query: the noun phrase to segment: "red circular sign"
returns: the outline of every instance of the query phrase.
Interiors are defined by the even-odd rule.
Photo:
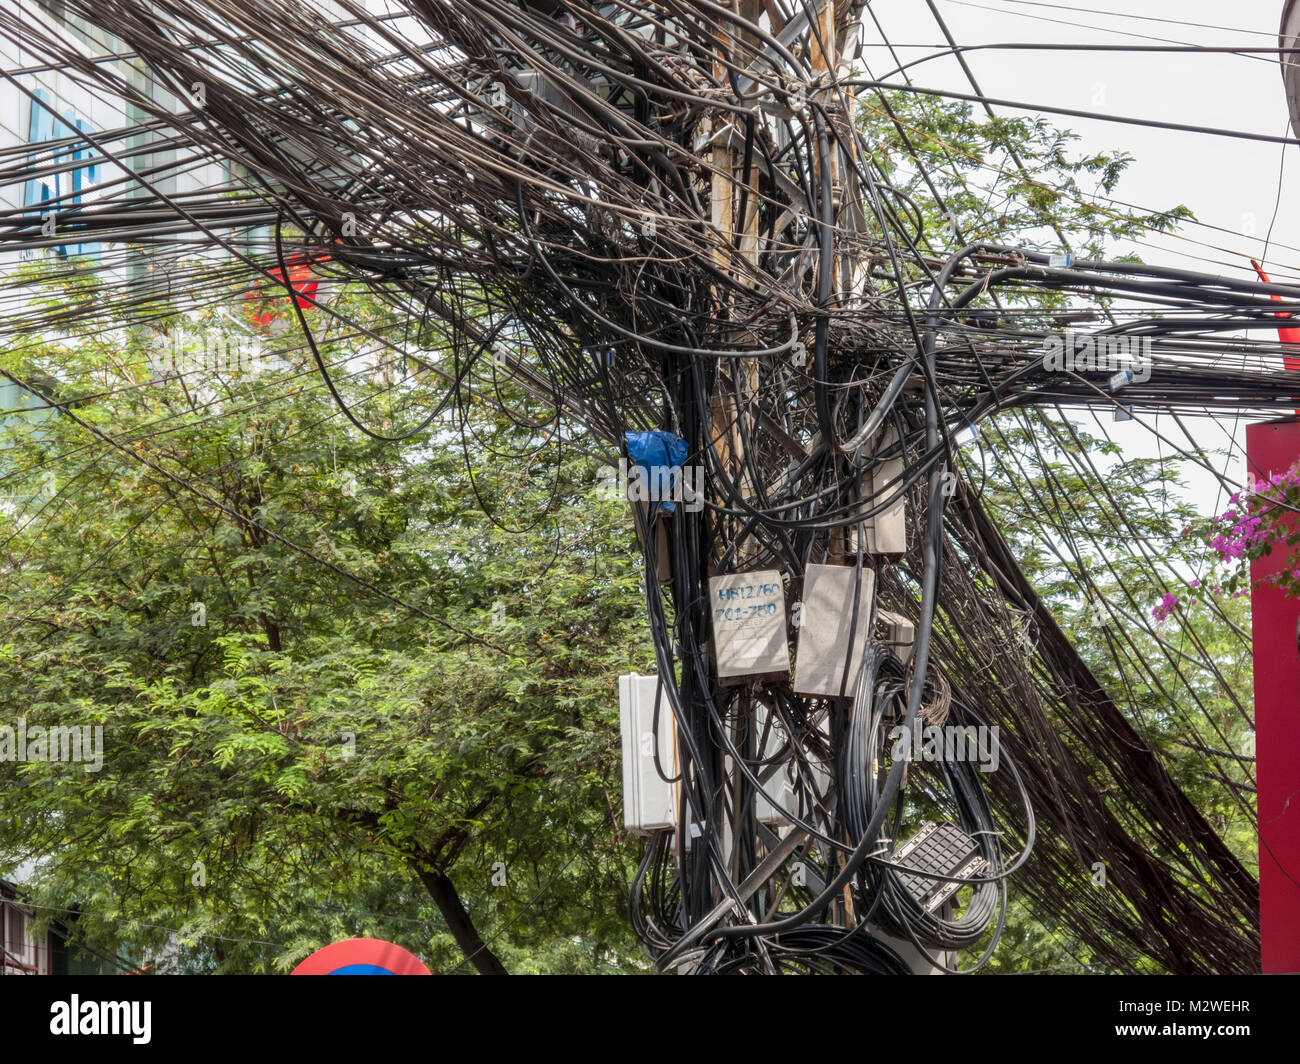
[[[432,974],[416,956],[398,945],[386,941],[366,938],[354,938],[333,943],[311,954],[293,970],[292,975],[428,975]]]

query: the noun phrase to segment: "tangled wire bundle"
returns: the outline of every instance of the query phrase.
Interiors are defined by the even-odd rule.
[[[1300,289],[1128,263],[1097,262],[984,243],[937,251],[921,232],[916,205],[881,172],[857,119],[862,86],[849,54],[861,4],[412,0],[383,15],[348,0],[321,6],[278,0],[69,0],[65,8],[116,45],[108,63],[88,38],[3,13],[0,30],[38,64],[5,76],[34,98],[23,75],[54,67],[140,119],[3,153],[8,182],[60,172],[70,148],[90,146],[107,175],[92,195],[44,205],[58,220],[56,236],[27,207],[0,214],[0,249],[17,253],[89,240],[105,244],[95,268],[112,279],[96,303],[52,310],[9,288],[2,327],[10,339],[108,324],[141,307],[198,305],[221,286],[280,285],[313,352],[308,309],[344,321],[327,296],[335,284],[362,284],[412,319],[441,324],[459,371],[421,379],[453,395],[486,358],[554,409],[554,419],[616,446],[629,430],[662,429],[685,441],[708,486],[703,510],[635,511],[651,574],[663,526],[668,580],[646,582],[659,673],[677,733],[678,827],[650,838],[630,902],[633,924],[660,966],[704,971],[909,971],[900,953],[913,946],[956,969],[955,950],[993,950],[1013,869],[1038,912],[1053,912],[1107,970],[1248,971],[1256,967],[1255,885],[1064,637],[965,476],[954,440],[995,413],[1129,406],[1149,414],[1293,409],[1300,387],[1277,369],[1278,347],[1235,335],[1276,328],[1276,313],[1300,310]],[[872,622],[856,689],[836,698],[797,695],[786,677],[719,685],[708,608],[710,575],[778,569],[798,601],[808,565],[827,561],[874,574],[879,603],[915,622],[911,683]],[[932,773],[888,757],[887,723],[918,727],[927,693],[948,705],[953,722],[1001,727],[1006,772],[945,763]],[[926,910],[902,883],[897,848],[923,816],[949,818],[978,842],[982,870],[954,878],[960,912]],[[1054,367],[1043,353],[1060,331],[1041,296],[1069,305],[1124,299],[1099,337],[1152,358],[1115,392],[1115,365],[1099,357]],[[905,505],[906,547],[884,553],[870,541],[874,521]],[[229,170],[213,188],[178,181],[213,159]],[[1129,676],[1151,678],[1159,664],[1114,647]],[[306,297],[288,279],[304,263],[321,285]],[[1101,859],[1111,871],[1106,892],[1088,888],[1089,867]],[[147,278],[126,268],[143,247],[157,267]],[[788,824],[775,831],[755,814],[763,800]],[[144,71],[169,92],[145,94],[131,71]],[[360,412],[347,410],[359,428],[389,439]],[[379,334],[403,358],[420,356]]]

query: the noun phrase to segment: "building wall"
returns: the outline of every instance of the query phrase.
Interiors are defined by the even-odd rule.
[[[60,69],[45,69],[46,59],[7,39],[0,41],[0,62],[17,80],[0,82],[0,149],[21,151],[24,146],[32,147],[27,159],[48,164],[49,142],[75,137],[80,131],[98,138],[114,156],[148,145],[148,141],[117,139],[111,133],[144,120],[145,115]],[[0,210],[17,210],[34,218],[44,214],[41,204],[57,197],[60,212],[76,206],[87,209],[106,196],[121,197],[126,170],[139,171],[178,162],[176,149],[135,155],[117,162],[105,158],[85,141],[61,147],[61,161],[85,164],[59,174],[0,185]],[[33,26],[66,38],[85,54],[102,55],[126,53],[126,45],[81,21],[56,14],[63,6],[54,0],[10,0]],[[230,183],[226,166],[210,161],[199,164],[181,158],[177,171],[150,175],[149,181],[160,194],[181,195]],[[120,276],[124,257],[120,244],[116,252],[105,256],[103,243],[71,241],[58,249],[0,253],[0,274],[20,260],[61,253],[89,255],[104,263],[111,276]],[[168,110],[179,113],[189,110],[188,100],[184,104],[130,60],[110,61],[116,75]],[[127,194],[151,198],[153,194],[137,181],[127,186]]]
[[[1289,54],[1283,53],[1280,57],[1292,128],[1296,135],[1300,135],[1300,54]],[[1279,46],[1283,48],[1300,48],[1300,0],[1286,0],[1283,6],[1282,17],[1279,34]]]
[[[38,936],[34,935],[32,916],[18,905],[12,890],[0,884],[0,944],[3,948],[0,958],[0,975],[52,975],[53,947],[49,933]]]

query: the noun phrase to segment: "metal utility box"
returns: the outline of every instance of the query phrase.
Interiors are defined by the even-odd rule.
[[[852,653],[849,652],[849,635],[852,622],[856,567],[808,565],[805,573],[800,626],[798,635],[794,687],[796,694],[829,697],[853,697],[863,655],[870,633],[875,573],[866,567],[862,570]],[[843,682],[847,662],[853,663],[847,682]]]
[[[964,879],[982,875],[986,863],[979,851],[979,844],[955,824],[924,821],[918,831],[894,853],[893,862],[899,868],[898,877],[905,889],[929,912],[935,912],[957,893],[961,884],[931,877],[925,873]]]
[[[761,794],[755,795],[755,815],[760,822],[775,825],[791,823],[785,813],[787,809],[799,815],[799,802],[794,785],[796,766],[791,758],[777,767],[763,782],[763,790],[774,802]],[[809,768],[812,782],[818,794],[824,796],[830,787],[830,775],[826,766],[812,759]],[[788,740],[788,734],[778,718],[774,716],[771,726],[771,733],[765,751],[772,751]],[[762,735],[766,727],[768,708],[760,703],[756,707],[755,721],[758,734]],[[828,718],[824,715],[818,727],[826,739],[829,747]]]
[[[886,557],[902,557],[907,549],[905,516],[907,495],[901,490],[905,463],[901,455],[876,462],[870,467],[867,478],[872,507],[897,494],[897,499],[886,509],[866,520],[864,532],[864,548],[869,554]],[[893,446],[897,439],[897,433],[890,427],[882,439],[881,451]]]
[[[905,665],[911,661],[915,639],[915,625],[903,615],[882,610],[877,613],[877,624],[882,631],[882,640]]]

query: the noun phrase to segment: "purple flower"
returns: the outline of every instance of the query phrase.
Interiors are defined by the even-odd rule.
[[[1171,592],[1167,592],[1160,603],[1153,608],[1152,615],[1158,621],[1163,621],[1171,614],[1180,600],[1176,595]]]

